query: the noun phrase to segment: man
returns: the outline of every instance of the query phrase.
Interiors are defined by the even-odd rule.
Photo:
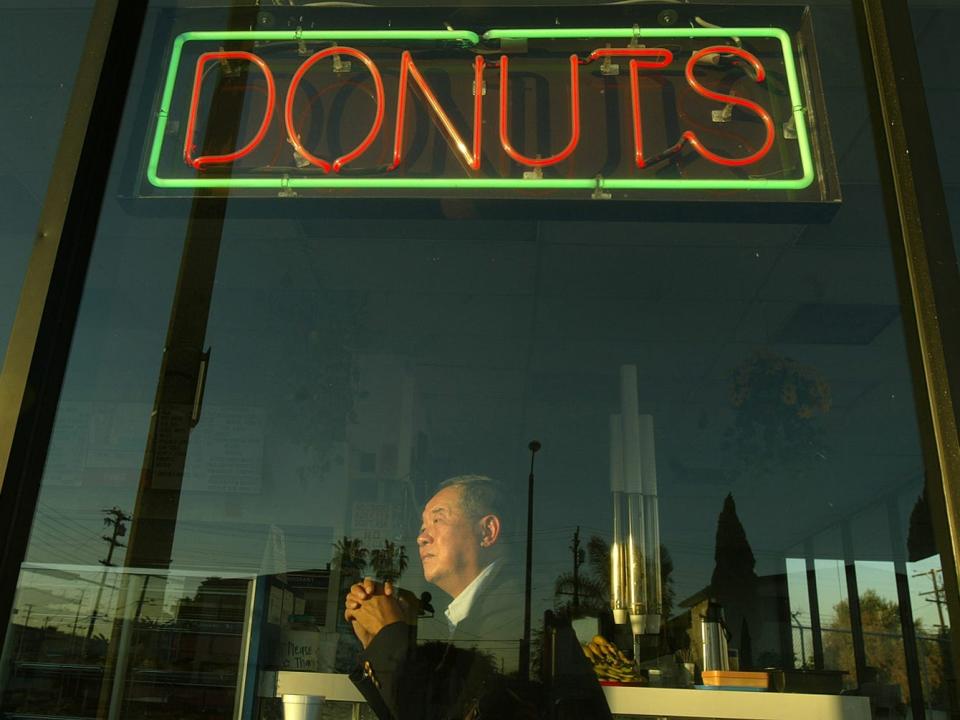
[[[483,475],[462,475],[445,480],[424,508],[417,543],[425,580],[435,585],[453,599],[445,613],[452,640],[461,644],[497,641],[518,641],[522,633],[522,622],[519,609],[523,599],[519,582],[511,572],[503,538],[506,499],[499,483]],[[375,594],[375,588],[388,597],[393,593],[384,593],[369,581],[353,587],[346,600],[346,615],[362,643],[368,634],[376,635],[382,627],[374,618],[355,614],[363,602]],[[363,619],[368,619],[369,628],[364,627]]]
[[[445,614],[452,641],[467,645],[482,642],[515,642],[522,636],[522,590],[510,567],[503,535],[506,502],[500,485],[488,477],[476,475],[463,475],[446,480],[424,508],[422,525],[417,540],[425,580],[435,585],[452,598]]]
[[[503,535],[506,501],[500,486],[487,476],[467,475],[446,480],[424,508],[418,542],[424,577],[453,598],[445,612],[451,640],[418,646],[410,626],[416,624],[415,598],[406,597],[389,583],[379,585],[368,579],[353,586],[345,601],[345,615],[364,647],[360,665],[351,677],[381,720],[534,720],[545,717],[561,720],[610,720],[610,713],[594,674],[569,627],[553,641],[565,651],[557,656],[564,670],[548,687],[503,676],[502,669],[513,669],[522,633],[522,590],[510,571]],[[499,663],[493,653],[499,651],[504,658]]]
[[[467,717],[483,703],[500,704],[503,690],[495,678],[497,667],[488,655],[477,650],[507,649],[515,658],[522,631],[522,596],[518,581],[510,575],[503,534],[506,501],[501,486],[487,476],[465,475],[447,479],[425,506],[417,542],[425,579],[453,598],[445,613],[451,642],[417,648],[408,626],[417,622],[413,602],[404,599],[390,583],[381,586],[368,579],[353,586],[345,601],[345,615],[365,649],[354,681],[381,718]]]

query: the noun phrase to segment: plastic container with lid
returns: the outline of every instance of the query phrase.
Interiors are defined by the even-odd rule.
[[[765,672],[735,671],[729,670],[704,670],[702,674],[703,684],[710,686],[741,687],[761,689],[767,689],[769,685],[769,674]]]

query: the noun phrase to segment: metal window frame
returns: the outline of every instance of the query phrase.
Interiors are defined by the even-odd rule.
[[[146,12],[147,0],[97,0],[28,268],[0,380],[0,647],[6,635],[20,568],[25,553],[55,415],[119,125]],[[933,522],[942,556],[946,594],[953,623],[951,634],[954,668],[960,668],[960,564],[960,411],[960,327],[960,279],[906,0],[851,0],[858,19],[858,33],[884,191],[912,368]],[[956,685],[950,689],[955,708],[960,700]]]
[[[914,383],[917,415],[926,472],[926,489],[937,546],[941,555],[945,594],[952,623],[950,633],[953,676],[949,690],[953,712],[960,710],[956,673],[960,666],[960,589],[958,583],[960,552],[960,276],[922,79],[907,0],[853,0],[860,45],[888,225],[890,229],[908,351]]]

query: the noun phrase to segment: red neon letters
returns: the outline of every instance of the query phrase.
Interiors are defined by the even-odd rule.
[[[629,67],[631,88],[631,98],[635,156],[636,167],[643,168],[646,164],[643,154],[643,144],[639,81],[639,68],[663,68],[669,66],[673,61],[673,55],[671,51],[661,48],[630,48],[614,49],[608,48],[596,50],[588,57],[587,62],[591,62],[602,57],[630,57]],[[657,57],[652,61],[642,61],[634,59],[636,57]]]
[[[741,98],[712,91],[702,86],[694,77],[694,70],[697,63],[707,55],[716,53],[729,54],[742,58],[751,64],[756,74],[756,82],[762,82],[765,77],[765,71],[759,60],[752,54],[740,48],[731,46],[716,46],[701,50],[692,55],[686,66],[685,74],[688,84],[699,94],[715,101],[741,106],[750,110],[759,116],[765,127],[766,133],[765,141],[759,150],[746,157],[740,158],[726,158],[716,154],[704,147],[697,136],[693,131],[684,131],[683,140],[689,143],[700,155],[714,163],[730,167],[738,167],[751,164],[763,158],[771,149],[774,139],[774,126],[769,113],[754,102]]]
[[[301,64],[291,79],[284,105],[284,123],[288,141],[306,161],[327,173],[336,173],[368,151],[380,132],[385,113],[384,84],[379,69],[370,57],[353,47],[333,46],[315,53]],[[185,135],[183,157],[186,164],[200,171],[214,165],[228,164],[247,156],[262,142],[272,121],[276,102],[275,80],[264,60],[253,53],[236,51],[202,53],[197,62]],[[314,155],[302,144],[293,113],[296,92],[308,69],[325,58],[340,55],[355,58],[366,67],[374,82],[376,110],[369,132],[354,149],[330,162]],[[194,157],[198,108],[206,64],[215,61],[241,60],[256,64],[266,79],[267,101],[260,127],[252,140],[240,149],[228,154]],[[577,149],[580,139],[580,66],[611,57],[628,58],[635,166],[642,169],[648,164],[643,151],[642,108],[639,78],[641,69],[664,69],[674,61],[673,52],[664,48],[606,48],[595,50],[585,58],[570,55],[570,140],[563,150],[547,158],[525,156],[515,149],[509,137],[509,57],[503,54],[494,65],[499,67],[499,139],[503,152],[520,165],[537,168],[555,165],[569,158]],[[468,147],[414,62],[411,52],[405,50],[401,55],[392,162],[387,170],[397,170],[403,162],[407,98],[411,79],[443,130],[453,149],[471,171],[479,171],[481,164],[483,117],[483,75],[488,65],[480,54],[473,61],[474,95],[472,149]],[[725,157],[707,148],[693,130],[686,130],[671,151],[686,143],[709,162],[728,167],[740,167],[756,163],[770,152],[775,138],[774,124],[769,112],[751,100],[710,90],[695,78],[696,65],[708,56],[733,56],[749,64],[757,83],[765,80],[765,70],[758,58],[742,48],[731,46],[711,46],[695,52],[685,64],[685,78],[690,88],[700,96],[730,106],[738,106],[756,115],[765,127],[765,139],[759,149],[743,157]]]
[[[401,62],[393,160],[390,170],[396,170],[402,162],[404,126],[406,111],[406,101],[409,76],[414,79],[428,104],[438,118],[445,131],[453,141],[455,148],[461,155],[472,170],[479,170],[481,162],[482,128],[483,72],[486,64],[482,56],[477,55],[474,61],[474,112],[473,151],[468,153],[465,143],[442,108],[437,99],[416,67],[409,51],[403,51]]]
[[[308,69],[323,58],[334,55],[348,55],[361,61],[369,70],[374,80],[376,91],[376,115],[371,129],[365,138],[355,149],[335,160],[332,165],[333,172],[339,172],[344,166],[364,153],[374,141],[382,124],[384,112],[384,91],[382,78],[377,67],[369,57],[360,51],[347,47],[331,47],[314,54],[299,67],[291,81],[285,105],[285,124],[288,138],[295,150],[312,164],[329,173],[331,169],[331,164],[312,154],[302,146],[294,125],[293,108],[296,89]]]
[[[259,57],[251,53],[239,51],[204,53],[198,58],[186,131],[183,157],[186,163],[198,170],[207,165],[230,163],[248,155],[263,139],[267,132],[273,113],[276,95],[274,78],[266,63]],[[257,65],[263,73],[267,81],[268,95],[264,118],[256,135],[248,144],[239,150],[229,154],[204,156],[193,159],[196,118],[205,63],[213,60],[247,60]]]
[[[502,146],[507,155],[520,164],[530,167],[544,167],[556,164],[568,158],[574,151],[579,143],[580,135],[579,76],[579,67],[580,61],[576,55],[571,55],[569,59],[570,66],[571,108],[571,138],[567,146],[557,154],[547,158],[531,158],[523,155],[514,149],[509,139],[507,130],[508,114],[508,65],[509,61],[508,56],[503,55],[500,60],[500,98],[499,133]]]

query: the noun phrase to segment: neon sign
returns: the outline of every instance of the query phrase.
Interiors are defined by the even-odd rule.
[[[465,192],[480,195],[493,191],[551,192],[578,191],[602,198],[613,192],[752,191],[799,191],[811,185],[818,176],[790,33],[782,29],[749,27],[632,28],[503,29],[477,33],[461,30],[344,30],[192,31],[175,37],[147,163],[147,180],[157,189],[223,188],[280,192],[350,190],[373,195],[392,190]],[[235,147],[208,148],[209,116],[224,94],[222,78],[237,75],[244,98]]]

